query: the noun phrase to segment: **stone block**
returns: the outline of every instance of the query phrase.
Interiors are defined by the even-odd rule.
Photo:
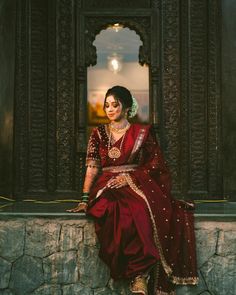
[[[98,244],[97,238],[95,232],[94,224],[93,221],[87,221],[89,222],[85,225],[84,230],[84,245],[90,246],[94,246]]]
[[[40,218],[30,219],[27,223],[22,219],[17,218],[13,221],[0,221],[0,295],[72,295],[131,295],[128,281],[115,281],[110,279],[109,270],[105,264],[98,258],[99,245],[95,234],[93,220],[70,220],[58,218],[48,219]],[[229,222],[216,222],[202,221],[196,223],[196,232],[198,265],[203,276],[197,286],[183,286],[178,288],[177,295],[207,295],[212,294],[219,295],[229,295],[236,294],[235,286],[235,267],[236,263],[235,250],[235,223]],[[24,254],[24,243],[26,243],[26,251],[30,256]]]
[[[78,277],[77,256],[76,251],[70,251],[66,252],[61,252],[55,253],[43,259],[43,265],[44,271],[45,281],[49,283],[64,284],[69,284],[78,282]]]
[[[52,222],[48,222],[43,220],[36,220],[29,221],[26,225],[26,236],[25,253],[31,256],[41,257],[42,258],[47,256],[58,251],[59,249],[59,238],[61,226],[60,224]]]
[[[30,294],[33,295],[62,295],[62,291],[60,286],[56,285],[44,285],[40,287],[32,293]]]
[[[10,281],[9,288],[13,290],[14,294],[19,295],[26,294],[30,293],[44,283],[43,273],[42,260],[39,258],[34,258],[26,255],[21,257],[18,260],[13,263],[12,269],[12,273]]]
[[[63,251],[74,250],[78,250],[80,242],[84,241],[83,240],[83,228],[73,225],[75,226],[64,224],[66,225],[62,225],[62,228],[60,238],[60,249]]]
[[[224,256],[236,254],[236,230],[232,230],[228,231],[220,230],[219,235],[216,254]]]
[[[211,257],[207,263],[202,266],[201,271],[208,288],[210,294],[223,295],[236,295],[236,283],[235,285],[236,277],[236,256],[227,256],[227,257],[215,255],[215,256]]]
[[[11,265],[13,265],[9,262],[0,257],[0,289],[2,289],[7,288],[9,283],[11,271]]]
[[[63,295],[74,295],[72,294],[81,295],[93,295],[93,293],[92,289],[89,288],[81,284],[72,284],[74,285],[69,285],[63,286]]]
[[[129,281],[127,280],[121,280],[115,281],[112,279],[110,279],[108,285],[108,286],[111,290],[115,292],[119,295],[130,295],[132,294],[129,289]]]
[[[198,268],[202,266],[206,261],[216,253],[216,247],[217,243],[218,233],[217,229],[213,228],[215,229],[200,229],[196,230],[196,234],[197,254],[197,260]]]
[[[80,279],[81,283],[90,287],[95,288],[101,288],[106,286],[108,282],[110,276],[108,267],[102,262],[98,256],[98,249],[94,247],[83,246],[78,252],[78,260],[80,275]]]
[[[6,258],[6,260],[13,262],[14,261],[19,257],[23,255],[24,244],[25,234],[25,226],[24,222],[18,221],[0,221],[0,253],[1,257]]]
[[[8,289],[4,289],[6,290],[0,290],[0,295],[15,295],[12,293],[13,292]]]

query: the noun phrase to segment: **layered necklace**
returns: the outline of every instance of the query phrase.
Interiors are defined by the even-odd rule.
[[[124,139],[126,134],[126,132],[129,128],[130,127],[130,123],[128,121],[124,128],[119,128],[117,125],[116,127],[111,124],[109,125],[110,129],[109,139],[108,146],[108,156],[112,159],[116,159],[120,157],[121,155],[121,151],[123,144]],[[119,148],[117,147],[112,147],[111,149],[111,144],[112,132],[119,133],[124,133],[122,137],[122,139]]]

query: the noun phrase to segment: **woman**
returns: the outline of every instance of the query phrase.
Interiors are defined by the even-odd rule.
[[[109,124],[101,125],[93,130],[89,141],[87,155],[87,169],[84,184],[82,202],[75,208],[68,211],[75,212],[84,211],[95,219],[95,228],[100,244],[100,257],[110,268],[112,279],[130,279],[130,291],[135,294],[160,294],[174,294],[174,284],[197,284],[194,230],[193,225],[193,204],[173,199],[170,194],[170,176],[154,134],[150,125],[130,124],[127,119],[136,114],[136,105],[128,89],[120,86],[115,86],[107,91],[104,103],[104,110],[110,122]]]

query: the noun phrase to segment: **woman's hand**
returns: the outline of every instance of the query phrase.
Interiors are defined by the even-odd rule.
[[[82,212],[86,213],[88,205],[86,202],[81,202],[74,208],[66,210],[67,212],[71,212],[76,213]]]
[[[115,177],[110,179],[107,184],[107,187],[112,188],[120,188],[124,186],[128,185],[125,175],[122,173],[120,174],[119,175]]]

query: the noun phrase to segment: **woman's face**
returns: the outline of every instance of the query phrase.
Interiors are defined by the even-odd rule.
[[[120,101],[114,98],[114,96],[110,95],[112,96],[108,96],[105,101],[104,109],[107,116],[110,121],[119,121],[123,118],[125,117],[125,113],[122,105]]]

